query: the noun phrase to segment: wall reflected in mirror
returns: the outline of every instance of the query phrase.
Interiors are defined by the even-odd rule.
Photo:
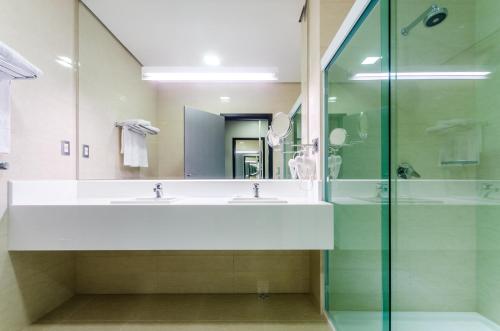
[[[304,4],[304,0],[261,0],[246,2],[215,1],[179,0],[81,0],[79,6],[78,132],[80,146],[89,145],[90,157],[78,159],[79,179],[130,179],[151,178],[174,179],[287,179],[284,151],[271,148],[264,141],[273,117],[279,113],[296,114],[295,122],[300,122],[300,113],[293,108],[301,90],[301,25],[298,20]],[[235,75],[234,67],[244,71],[267,70],[276,76],[264,78],[272,81],[207,81],[199,75],[196,81],[181,80],[165,82],[180,67],[211,74],[212,78],[221,72],[232,75],[232,79],[242,79]],[[115,122],[143,120],[159,130],[157,135],[134,136],[133,142],[124,149],[121,129]],[[147,151],[147,167],[124,166],[125,153],[145,147]],[[300,124],[294,123],[293,134],[287,139],[295,143],[300,142]],[[232,17],[231,30],[227,29],[227,17]],[[165,20],[162,12],[170,12],[170,20]],[[255,25],[255,15],[259,16],[262,24]]]

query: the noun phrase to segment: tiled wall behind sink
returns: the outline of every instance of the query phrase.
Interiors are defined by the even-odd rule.
[[[118,293],[257,293],[261,292],[282,293],[309,293],[309,273],[310,253],[305,251],[161,251],[159,252],[82,252],[77,254],[76,292],[97,294]]]

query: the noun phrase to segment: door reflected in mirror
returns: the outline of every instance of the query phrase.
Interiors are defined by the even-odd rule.
[[[233,138],[233,159],[232,163],[233,175],[233,179],[262,179],[267,178],[265,169],[266,165],[266,147],[264,138]],[[268,161],[272,163],[272,160]]]

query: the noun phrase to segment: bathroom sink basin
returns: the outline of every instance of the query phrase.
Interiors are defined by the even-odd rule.
[[[176,198],[172,197],[159,198],[141,197],[139,198],[125,199],[115,200],[111,200],[110,203],[113,204],[170,204],[176,200]]]
[[[444,202],[440,200],[430,199],[421,198],[407,197],[399,197],[393,202],[404,204],[441,204]],[[358,197],[354,199],[368,202],[377,203],[388,203],[388,199],[384,198],[376,197],[370,197],[362,198]]]
[[[280,198],[270,197],[262,197],[258,198],[248,197],[235,197],[228,201],[228,203],[233,204],[270,204],[289,203],[285,200],[279,199]]]

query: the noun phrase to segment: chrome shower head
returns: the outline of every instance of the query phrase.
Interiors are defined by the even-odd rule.
[[[427,27],[433,27],[439,24],[445,20],[448,15],[448,12],[447,8],[436,5],[432,5],[432,6],[422,13],[420,16],[407,26],[401,29],[401,35],[407,36],[412,29],[419,23],[421,22]]]
[[[436,6],[438,5],[432,5],[429,12],[424,19],[423,22],[426,27],[432,27],[439,24],[445,20],[448,14],[448,12],[447,8]]]

